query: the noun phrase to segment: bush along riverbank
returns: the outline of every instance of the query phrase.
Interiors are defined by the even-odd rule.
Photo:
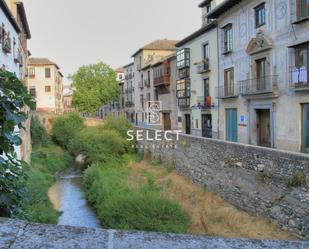
[[[50,223],[55,224],[57,222],[59,214],[53,207],[47,195],[49,189],[56,180],[55,174],[66,169],[71,164],[72,158],[69,153],[64,150],[60,147],[55,145],[43,126],[37,118],[32,118],[31,131],[33,150],[31,161],[32,161],[30,166],[26,167],[26,179],[24,183],[25,189],[25,193],[27,193],[27,198],[24,203],[22,209],[22,215],[27,219],[35,222],[44,223]]]
[[[188,216],[184,210],[177,202],[170,200],[162,195],[159,187],[155,185],[150,175],[148,181],[141,185],[135,185],[128,179],[129,175],[126,173],[128,164],[141,160],[133,148],[134,142],[126,141],[126,136],[127,130],[132,129],[131,124],[124,118],[119,118],[109,117],[105,120],[103,125],[95,127],[84,127],[80,117],[75,114],[69,114],[55,120],[53,128],[53,135],[56,141],[74,155],[82,154],[85,158],[87,168],[84,173],[84,186],[87,198],[89,202],[95,209],[101,222],[106,228],[121,229],[134,229],[147,231],[170,232],[187,232],[189,225],[189,220]],[[80,132],[72,132],[75,128]]]

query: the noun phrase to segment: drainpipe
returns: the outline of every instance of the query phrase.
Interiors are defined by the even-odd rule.
[[[219,90],[219,86],[220,78],[219,80],[220,73],[219,68],[220,70],[219,63],[219,34],[218,21],[217,23],[217,28],[216,26],[217,36],[217,68],[218,76],[217,81],[218,79],[217,86],[218,92]],[[220,99],[218,98],[218,112],[217,116],[218,114],[217,123],[217,136],[218,140],[220,138],[220,134],[219,131],[220,131],[219,127],[220,121],[219,123],[220,117]]]

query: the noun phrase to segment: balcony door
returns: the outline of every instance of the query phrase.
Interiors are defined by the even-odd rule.
[[[266,90],[269,83],[270,82],[266,82],[269,80],[268,77],[268,70],[266,58],[261,58],[263,59],[256,60],[256,67],[257,73],[256,71],[257,77],[257,81],[256,90],[261,91]]]
[[[295,47],[295,67],[296,69],[294,70],[292,78],[293,78],[293,83],[296,83],[296,86],[299,86],[308,85],[308,81],[309,61],[309,43],[305,43]]]
[[[309,104],[303,104],[302,109],[302,151],[305,153],[309,153]]]
[[[229,68],[224,71],[224,96],[233,96],[234,94],[234,70],[233,68]]]

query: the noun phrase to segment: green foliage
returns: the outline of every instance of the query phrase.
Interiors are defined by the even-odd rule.
[[[185,212],[181,209],[179,205],[164,198],[157,194],[152,193],[150,194],[143,194],[135,193],[133,194],[120,196],[117,198],[111,197],[101,206],[99,216],[103,220],[107,226],[116,229],[133,229],[147,231],[168,232],[183,233],[187,231],[188,225],[188,219]]]
[[[36,222],[43,223],[49,223],[56,224],[58,219],[58,213],[53,207],[47,195],[48,190],[52,185],[56,181],[54,176],[56,172],[66,169],[70,165],[71,159],[70,155],[66,152],[65,152],[59,147],[51,144],[46,147],[36,147],[32,154],[32,164],[29,168],[27,172],[28,177],[26,183],[26,188],[28,195],[28,201],[25,202],[23,206],[23,213],[27,216],[29,220]]]
[[[285,185],[288,187],[298,187],[306,185],[307,183],[306,175],[303,172],[299,171],[297,172],[290,178],[286,178],[285,181]]]
[[[35,109],[35,103],[30,95],[28,94],[27,89],[19,79],[12,73],[0,69],[0,191],[0,216],[12,216],[16,213],[18,213],[21,206],[21,202],[25,195],[23,188],[24,171],[22,167],[21,162],[16,159],[16,154],[14,150],[14,146],[19,146],[22,142],[19,136],[16,132],[16,127],[22,129],[22,123],[26,120],[27,116],[22,109],[27,106]]]
[[[35,116],[31,118],[31,137],[32,145],[33,147],[42,146],[47,146],[51,144],[51,140],[45,128],[42,124],[37,116]]]
[[[116,131],[112,130],[106,130],[99,127],[90,127],[82,130],[73,145],[74,148],[83,154],[86,158],[86,163],[89,164],[95,162],[105,162],[109,160],[109,158],[119,156],[126,153],[129,149],[129,145],[126,140],[121,137]]]
[[[71,78],[73,82],[73,86],[77,89],[75,90],[73,96],[73,105],[80,111],[85,112],[94,113],[103,105],[109,102],[117,99],[119,95],[119,88],[118,84],[116,80],[116,74],[114,70],[107,65],[101,62],[101,63],[84,66],[80,67],[77,72],[72,75]]]
[[[94,164],[85,171],[84,182],[84,186],[86,190],[87,198],[96,208],[100,218],[104,223],[107,228],[120,229],[132,229],[163,232],[186,232],[189,222],[187,215],[178,204],[165,198],[160,195],[160,190],[155,181],[155,177],[149,173],[145,173],[147,180],[146,185],[138,189],[131,188],[127,181],[128,174],[123,168],[123,162],[115,163],[115,160],[111,160],[110,162],[102,164]],[[129,156],[125,155],[122,160],[125,161]],[[130,158],[136,158],[134,156]]]
[[[71,114],[64,115],[59,117],[54,120],[52,132],[54,138],[59,145],[66,149],[71,153],[74,153],[76,149],[75,147],[76,143],[77,137],[81,131],[84,127],[84,122],[83,118],[78,115],[80,114],[74,113],[69,113]]]
[[[110,115],[108,116],[107,116],[105,120],[102,128],[108,130],[114,130],[118,132],[123,138],[127,138],[127,131],[129,130],[133,130],[133,127],[131,123],[124,117],[114,117]]]

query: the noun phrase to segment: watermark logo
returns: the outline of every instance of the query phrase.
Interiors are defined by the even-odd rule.
[[[148,101],[146,102],[147,106],[147,110],[146,111],[148,115],[147,122],[148,125],[162,125],[162,122],[160,113],[162,110],[162,105],[161,101]]]

